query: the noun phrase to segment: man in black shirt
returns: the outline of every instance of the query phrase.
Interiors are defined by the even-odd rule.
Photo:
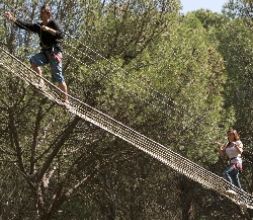
[[[62,49],[60,45],[60,40],[63,39],[63,34],[59,26],[52,18],[50,7],[48,5],[44,5],[41,9],[41,14],[40,14],[42,22],[38,23],[28,23],[21,21],[17,19],[9,12],[5,12],[5,17],[9,20],[13,22],[20,28],[28,30],[38,34],[40,39],[41,52],[31,57],[30,61],[32,68],[38,75],[42,75],[42,71],[40,67],[45,65],[50,64],[52,72],[52,81],[57,84],[57,85],[64,93],[64,102],[68,103],[67,89],[67,85],[66,85],[62,71]]]

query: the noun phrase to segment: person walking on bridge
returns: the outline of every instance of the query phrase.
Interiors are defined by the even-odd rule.
[[[227,133],[228,143],[224,144],[217,143],[221,146],[219,148],[219,152],[221,156],[227,156],[228,160],[228,165],[225,169],[223,173],[224,178],[236,186],[240,188],[241,188],[241,184],[239,178],[239,172],[242,171],[242,160],[241,156],[243,151],[243,145],[240,139],[240,137],[237,131],[233,129],[230,129]]]
[[[48,4],[41,6],[40,15],[42,22],[38,23],[27,23],[15,18],[12,13],[8,12],[5,13],[5,17],[10,21],[16,24],[20,28],[28,30],[38,34],[40,39],[41,52],[35,55],[30,58],[31,67],[37,74],[41,76],[42,74],[41,66],[48,64],[50,64],[52,75],[52,80],[64,93],[63,101],[68,104],[68,94],[67,96],[68,91],[67,86],[64,79],[62,68],[62,49],[59,42],[63,39],[63,33],[56,21],[52,17],[51,9]]]

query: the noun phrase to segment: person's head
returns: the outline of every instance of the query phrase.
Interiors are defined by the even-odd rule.
[[[231,142],[237,141],[240,140],[240,137],[238,133],[235,129],[229,129],[227,132],[228,141]]]
[[[42,20],[46,20],[50,19],[52,15],[50,7],[48,4],[45,4],[41,7],[40,14]]]

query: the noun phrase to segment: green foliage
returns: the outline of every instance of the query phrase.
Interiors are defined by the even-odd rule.
[[[223,25],[228,19],[227,17],[226,17],[222,14],[212,12],[208,10],[204,10],[202,9],[194,12],[194,14],[201,22],[204,28],[208,29],[213,28],[217,29]]]
[[[214,145],[209,140],[220,137],[220,131],[219,127],[222,123],[225,128],[225,126],[222,121],[223,113],[223,100],[222,96],[223,88],[226,79],[224,67],[222,58],[215,49],[209,45],[206,37],[207,33],[197,18],[193,15],[189,15],[184,22],[171,32],[164,32],[162,37],[158,44],[151,45],[147,50],[127,67],[127,75],[119,74],[114,75],[102,101],[104,104],[112,109],[106,109],[110,114],[124,122],[140,129],[142,133],[152,136],[160,142],[175,148],[185,149],[184,152],[188,157],[199,161],[199,157],[204,161],[215,161],[216,154],[212,154]],[[166,94],[173,103],[167,109],[160,103],[152,103],[161,107],[167,114],[162,117],[144,104],[134,100],[130,97],[125,96],[122,91],[122,88],[149,102],[152,100],[152,92],[155,91]],[[159,129],[153,130],[154,126]]]
[[[97,48],[101,50],[106,57],[118,55],[122,56],[126,60],[130,60],[138,55],[149,43],[151,41],[155,40],[161,33],[171,23],[170,21],[178,11],[179,8],[177,0],[169,1],[167,0],[163,1],[136,0],[131,2],[127,1],[106,1],[97,17],[92,30],[88,30],[92,36],[89,43],[91,45],[96,45]]]
[[[179,2],[175,0],[155,1],[144,0],[124,1],[93,1],[52,1],[54,15],[61,21],[66,32],[64,51],[65,76],[70,90],[70,94],[108,114],[116,119],[194,161],[221,174],[213,141],[223,140],[227,128],[235,124],[244,134],[252,127],[250,114],[251,108],[252,34],[239,19],[233,20],[223,15],[204,11],[197,11],[182,17],[178,14]],[[6,69],[0,68],[1,77],[0,86],[1,97],[0,102],[0,138],[1,162],[1,186],[9,186],[5,192],[2,187],[1,215],[7,218],[23,219],[27,218],[56,219],[157,219],[190,218],[189,210],[193,208],[197,212],[191,219],[208,219],[211,210],[216,213],[226,215],[223,210],[214,205],[220,202],[217,195],[210,196],[210,191],[205,190],[137,150],[133,147],[93,126],[74,117],[45,99],[29,86],[6,73]],[[10,51],[18,52],[19,56],[24,57],[35,50],[34,46],[36,42],[25,32],[20,32],[9,24],[5,23],[11,29],[9,37],[5,33],[8,29],[0,27],[0,38],[6,42]],[[32,19],[37,19],[39,8],[43,1],[24,1],[23,5],[32,15]],[[99,54],[88,48],[95,48],[108,59],[103,59]],[[10,1],[18,7],[22,6],[22,1]],[[31,14],[14,13],[24,19]],[[49,69],[45,68],[44,73],[48,79],[50,75]],[[208,210],[203,208],[203,204],[208,205]],[[28,212],[19,210],[24,207]],[[236,213],[236,217],[240,218],[240,214]],[[9,210],[13,211],[8,215]]]
[[[252,32],[239,20],[236,20],[225,26],[223,34],[220,34],[221,43],[220,46],[220,50],[223,54],[225,58],[226,62],[226,68],[228,71],[228,80],[226,84],[226,100],[227,106],[231,106],[235,109],[236,119],[236,126],[243,134],[247,134],[247,136],[251,136],[252,125],[251,121],[252,117],[251,109],[252,103],[252,71],[253,71],[252,64],[252,52],[251,48],[253,44]],[[250,137],[244,137],[247,139]]]

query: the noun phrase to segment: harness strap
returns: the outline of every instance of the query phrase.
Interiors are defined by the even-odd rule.
[[[243,171],[242,164],[243,163],[237,162],[239,161],[231,163],[232,160],[237,158],[239,157],[234,157],[229,159],[229,164],[233,166],[235,167],[233,168],[235,168],[241,172]]]
[[[49,61],[56,61],[57,63],[61,63],[62,61],[62,54],[60,50],[57,50],[57,45],[55,45],[49,48],[43,48],[42,46],[42,51],[46,56]]]
[[[234,157],[229,159],[231,162],[232,160],[237,158],[238,157]]]

